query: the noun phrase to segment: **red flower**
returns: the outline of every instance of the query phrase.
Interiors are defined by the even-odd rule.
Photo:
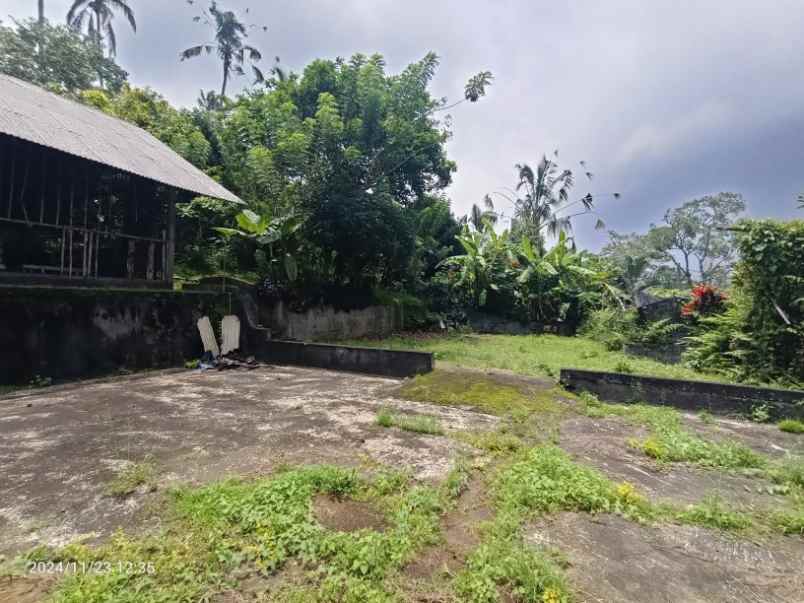
[[[707,315],[721,310],[724,302],[727,296],[721,292],[714,286],[705,284],[699,284],[692,289],[692,299],[682,307],[681,314],[684,316],[692,316]]]

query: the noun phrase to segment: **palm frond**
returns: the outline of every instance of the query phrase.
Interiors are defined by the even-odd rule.
[[[128,5],[124,0],[109,0],[110,4],[114,7],[122,11],[124,15],[128,21],[134,32],[138,31],[135,18],[133,10]]]

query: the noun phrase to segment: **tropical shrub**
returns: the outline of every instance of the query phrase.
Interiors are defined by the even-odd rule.
[[[688,338],[689,346],[685,358],[693,367],[726,373],[740,379],[758,381],[775,381],[794,384],[804,382],[804,221],[798,220],[783,222],[767,220],[742,222],[739,227],[739,244],[740,259],[734,273],[732,294],[723,313],[702,317],[692,337]]]

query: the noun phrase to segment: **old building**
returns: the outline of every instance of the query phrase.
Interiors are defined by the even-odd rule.
[[[0,284],[62,284],[89,286],[171,287],[173,276],[176,203],[200,194],[239,203],[238,198],[148,133],[138,127],[25,82],[0,74]]]

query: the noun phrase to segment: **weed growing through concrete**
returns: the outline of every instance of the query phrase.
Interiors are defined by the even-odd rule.
[[[699,437],[683,428],[681,413],[674,408],[641,404],[609,404],[601,402],[591,394],[584,392],[578,397],[584,404],[584,411],[587,416],[596,417],[619,416],[635,423],[643,424],[651,430],[651,435],[645,440],[631,440],[628,444],[660,462],[688,462],[710,467],[726,469],[751,469],[762,468],[767,465],[767,460],[743,444],[729,440],[711,442]]]
[[[691,505],[676,515],[677,519],[685,523],[697,524],[716,529],[725,530],[742,530],[754,525],[750,516],[730,509],[721,498],[714,496],[708,496],[700,504]]]
[[[136,491],[139,487],[144,486],[149,489],[155,489],[156,471],[155,466],[150,460],[142,462],[129,464],[125,466],[107,486],[106,491],[110,496],[124,497]]]
[[[377,415],[376,421],[378,425],[388,428],[395,427],[406,431],[434,435],[444,435],[444,430],[437,418],[427,415],[406,415],[393,412],[387,409],[381,409]]]
[[[157,536],[134,538],[119,533],[104,546],[93,548],[78,544],[58,550],[36,549],[28,558],[69,562],[112,561],[109,571],[68,575],[57,588],[53,601],[63,603],[126,600],[138,603],[200,600],[223,588],[231,579],[232,572],[244,564],[266,574],[278,570],[293,558],[310,570],[313,586],[296,592],[305,600],[332,601],[382,601],[391,597],[385,578],[410,560],[417,550],[440,540],[439,518],[469,478],[464,465],[458,465],[442,488],[418,485],[399,473],[382,473],[371,480],[361,479],[353,470],[324,466],[289,470],[271,478],[254,481],[228,481],[200,488],[183,488],[172,493],[174,518],[166,530]],[[346,533],[329,530],[318,523],[310,509],[315,494],[370,500],[386,512],[390,527],[382,532],[366,529]],[[138,561],[147,562],[154,572],[138,571]]]

